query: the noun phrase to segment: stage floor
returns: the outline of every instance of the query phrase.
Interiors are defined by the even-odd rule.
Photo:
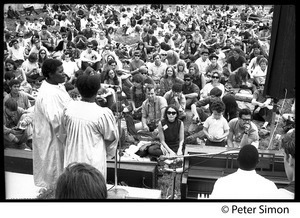
[[[5,172],[5,182],[6,196],[5,196],[7,200],[17,200],[36,199],[39,194],[40,187],[34,185],[33,175],[9,172]],[[161,190],[140,188],[125,186],[120,186],[120,188],[125,189],[128,193],[125,198],[132,199],[161,199]],[[118,198],[111,192],[108,197],[113,199]],[[113,186],[108,184],[107,187],[108,189]]]
[[[36,199],[39,194],[39,189],[41,188],[34,185],[33,175],[17,173],[9,172],[5,172],[5,197],[7,200],[12,199],[18,199],[22,200],[31,199]]]

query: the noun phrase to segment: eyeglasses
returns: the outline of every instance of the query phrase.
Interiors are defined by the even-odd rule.
[[[140,55],[135,55],[135,57],[140,57]]]
[[[178,113],[175,111],[167,111],[167,114],[170,115],[176,115]]]
[[[251,120],[252,119],[246,118],[241,118],[243,122],[250,122]]]
[[[217,76],[212,76],[211,78],[215,79],[219,79],[219,77]]]

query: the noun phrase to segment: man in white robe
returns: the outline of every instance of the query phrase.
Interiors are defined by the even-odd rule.
[[[95,101],[97,93],[100,87],[100,78],[96,75],[92,76],[85,75],[78,77],[76,84],[81,97],[81,101],[74,101],[69,103],[64,110],[63,115],[63,124],[67,136],[64,154],[64,167],[66,167],[73,162],[82,162],[90,164],[99,170],[103,175],[106,180],[107,162],[106,164],[107,157],[114,157],[117,146],[118,145],[119,137],[118,127],[114,116],[112,112],[109,108],[99,106]]]
[[[35,185],[43,188],[50,189],[54,187],[59,176],[63,171],[63,154],[65,137],[60,132],[61,123],[64,104],[72,100],[66,90],[63,84],[65,77],[63,70],[62,62],[58,60],[49,59],[44,62],[42,69],[42,72],[46,79],[42,84],[35,102],[33,127],[33,139],[32,143],[33,147],[33,173]]]

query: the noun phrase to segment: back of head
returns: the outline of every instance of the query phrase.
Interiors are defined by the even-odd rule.
[[[294,130],[290,130],[288,133],[287,132],[284,136],[281,141],[281,147],[284,151],[287,154],[285,155],[289,155],[289,154],[293,157],[291,158],[295,158],[295,129],[292,129]]]
[[[212,88],[210,92],[210,96],[220,97],[222,94],[222,90],[216,87]]]
[[[174,83],[172,87],[172,91],[175,92],[181,92],[182,90],[182,85],[179,83]]]
[[[107,191],[105,179],[99,170],[92,166],[88,164],[84,163],[70,163],[66,168],[64,172],[60,176],[57,181],[55,193],[55,198],[58,199],[107,199]]]
[[[259,161],[259,156],[258,151],[255,146],[251,145],[252,144],[248,144],[244,146],[243,146],[240,151],[237,158],[238,164],[240,169],[248,171],[253,170],[255,169]]]
[[[79,76],[76,82],[76,86],[81,96],[85,98],[90,98],[96,95],[97,95],[97,93],[100,88],[100,77],[97,75],[91,75],[93,76],[86,75],[83,75]]]

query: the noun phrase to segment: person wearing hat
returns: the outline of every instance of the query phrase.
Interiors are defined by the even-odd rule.
[[[87,42],[87,49],[83,50],[80,55],[81,65],[81,69],[84,70],[89,66],[93,68],[96,72],[97,71],[100,69],[100,63],[101,57],[98,53],[97,51],[93,50],[93,46],[92,42]]]
[[[190,109],[192,104],[196,102],[197,102],[200,90],[198,86],[192,82],[192,76],[189,74],[185,74],[184,77],[184,83],[182,86],[182,92],[186,99],[186,109]]]
[[[199,71],[199,72],[205,74],[206,71],[205,71],[207,67],[211,64],[211,61],[208,59],[209,53],[208,49],[205,48],[200,51],[201,56],[194,62],[198,65]]]
[[[25,47],[21,47],[18,40],[16,39],[12,39],[9,44],[11,47],[12,48],[8,49],[8,54],[7,58],[11,59],[15,62],[19,62],[21,65],[24,62],[26,54],[25,53]]]
[[[140,59],[141,55],[141,51],[137,50],[135,50],[133,56],[134,56],[132,60],[130,61],[129,65],[129,69],[130,73],[134,75],[136,73],[138,73],[141,66],[145,65],[145,62],[144,61]]]
[[[273,199],[277,198],[277,187],[274,182],[258,174],[255,170],[259,162],[259,153],[257,149],[252,144],[247,144],[241,148],[238,154],[237,161],[238,167],[237,171],[226,176],[219,178],[215,183],[211,194],[209,198],[212,199]]]
[[[219,59],[218,55],[214,52],[209,55],[209,59],[211,63],[209,64],[205,70],[205,75],[212,73],[214,71],[216,71],[220,73],[221,74],[222,74],[223,68],[219,65],[218,60]]]

